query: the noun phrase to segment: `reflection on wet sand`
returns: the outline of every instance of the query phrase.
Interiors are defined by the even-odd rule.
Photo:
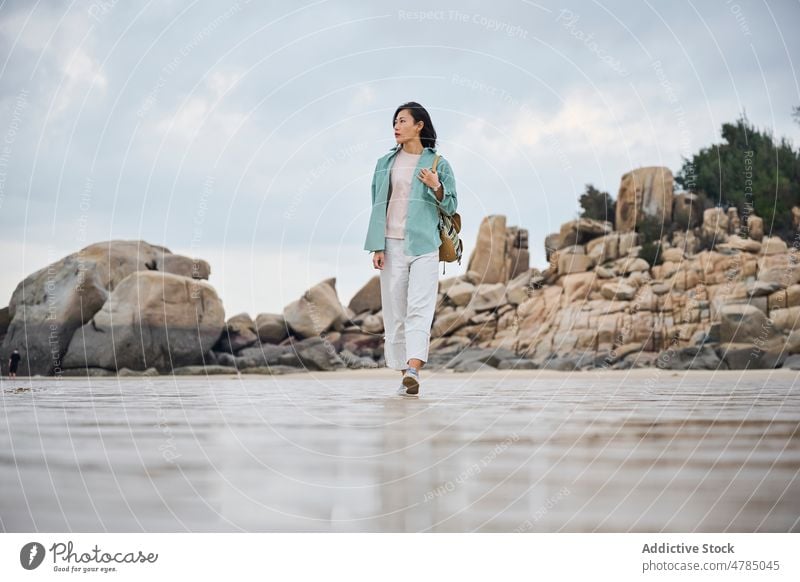
[[[394,376],[386,371],[262,377],[75,379],[3,379],[0,414],[0,524],[4,531],[763,531],[800,531],[800,394],[793,374],[785,371],[661,373],[655,386],[644,377],[653,370],[573,374],[523,372],[464,375],[429,375],[421,400],[406,400],[392,395]]]

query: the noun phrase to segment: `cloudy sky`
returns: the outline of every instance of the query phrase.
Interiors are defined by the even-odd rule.
[[[226,314],[276,312],[318,281],[334,276],[343,303],[376,272],[363,246],[370,206],[369,189],[374,162],[394,144],[391,122],[395,107],[408,100],[420,101],[430,112],[439,137],[439,149],[453,164],[468,250],[472,245],[482,216],[503,213],[511,224],[529,229],[533,266],[544,266],[543,237],[577,214],[577,199],[587,182],[616,196],[621,175],[636,166],[663,165],[678,171],[682,157],[718,141],[721,124],[745,113],[752,123],[800,144],[800,127],[792,120],[791,109],[800,103],[798,75],[800,5],[798,1],[555,2],[327,1],[149,1],[0,2],[0,202],[3,267],[0,279],[1,306],[24,276],[93,242],[138,238],[212,263],[211,281],[224,301]],[[463,271],[453,264],[446,276]]]

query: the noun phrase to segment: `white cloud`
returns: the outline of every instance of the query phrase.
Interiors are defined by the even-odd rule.
[[[20,10],[6,15],[4,19],[0,21],[0,34],[10,41],[16,43],[12,46],[13,50],[25,49],[38,52],[45,48],[51,42],[58,19],[54,16],[41,12],[31,16],[26,10]]]
[[[60,14],[57,7],[49,12],[47,7],[39,7],[32,16],[22,10],[10,14],[0,21],[0,34],[11,43],[13,52],[30,51],[33,57],[31,61],[37,68],[30,73],[46,72],[48,63],[53,62],[60,75],[47,78],[54,91],[58,88],[51,116],[56,117],[66,112],[77,102],[81,102],[88,88],[104,93],[108,86],[108,80],[98,62],[90,53],[92,39],[86,35],[91,33],[86,13],[79,11],[70,11],[66,14]]]
[[[458,134],[453,141],[481,152],[484,159],[519,164],[523,155],[531,160],[549,159],[554,155],[572,167],[579,159],[627,159],[631,167],[639,164],[676,166],[679,162],[678,152],[689,138],[693,144],[707,143],[708,135],[698,133],[703,120],[697,118],[697,111],[687,111],[679,116],[672,107],[655,103],[650,95],[642,95],[642,103],[631,87],[626,84],[603,90],[602,98],[592,89],[573,88],[566,94],[554,113],[549,113],[541,108],[523,105],[506,112],[495,112],[489,117],[476,118],[463,123]]]
[[[179,102],[179,109],[160,118],[155,124],[156,131],[173,139],[184,141],[193,141],[201,131],[208,132],[215,137],[217,146],[220,139],[227,140],[246,122],[246,112],[233,108],[226,109],[222,106],[227,92],[233,88],[241,77],[241,73],[230,71],[218,71],[208,76],[202,89],[183,103]]]
[[[67,60],[61,64],[63,75],[62,83],[58,95],[58,100],[54,109],[54,115],[58,115],[69,109],[74,102],[82,100],[83,92],[88,91],[90,87],[94,90],[98,89],[104,94],[108,85],[108,81],[98,63],[82,49],[78,47]]]
[[[215,100],[219,100],[235,86],[241,78],[241,73],[237,71],[216,71],[207,78],[206,85],[214,96]]]

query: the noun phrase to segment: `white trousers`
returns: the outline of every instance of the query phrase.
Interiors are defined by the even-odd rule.
[[[386,366],[398,370],[408,368],[408,360],[415,358],[425,362],[428,358],[430,335],[436,305],[438,289],[438,250],[418,256],[406,255],[404,249],[405,239],[385,238],[385,262],[380,274],[382,309],[384,324],[384,350]]]

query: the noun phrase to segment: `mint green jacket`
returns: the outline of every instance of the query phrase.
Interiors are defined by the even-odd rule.
[[[438,250],[441,243],[439,231],[439,218],[437,206],[447,215],[453,215],[457,208],[457,197],[455,180],[451,166],[441,154],[436,170],[444,191],[443,199],[439,201],[431,188],[425,185],[417,176],[423,167],[431,168],[436,154],[436,148],[425,147],[412,177],[411,189],[409,194],[408,211],[405,226],[405,250],[408,255],[417,256]],[[402,146],[397,143],[388,153],[377,160],[371,187],[372,207],[364,249],[371,252],[385,249],[385,232],[389,193],[391,188],[390,171],[397,153]]]

